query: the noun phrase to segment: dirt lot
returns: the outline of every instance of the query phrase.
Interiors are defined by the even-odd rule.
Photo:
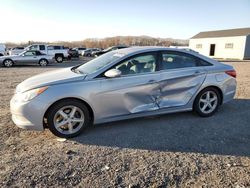
[[[239,187],[250,187],[250,62],[235,62],[231,64],[236,68],[238,75],[238,85],[236,99],[222,107],[216,115],[206,119],[195,116],[191,113],[183,113],[151,117],[99,125],[93,127],[77,138],[64,141],[60,141],[48,131],[42,132],[36,132],[19,129],[12,123],[9,108],[9,102],[17,84],[30,76],[53,69],[72,65],[74,63],[65,63],[61,65],[45,68],[34,66],[30,67],[0,68],[0,159],[0,187],[45,187],[49,186],[58,187],[69,187],[73,186],[86,187]]]

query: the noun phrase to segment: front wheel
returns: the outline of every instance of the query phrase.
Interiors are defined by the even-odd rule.
[[[11,59],[7,59],[3,61],[3,65],[6,67],[11,67],[15,64],[14,63]]]
[[[46,59],[42,59],[39,61],[39,65],[42,66],[47,66],[48,65],[48,61]]]
[[[217,111],[219,106],[221,102],[221,98],[219,93],[217,89],[213,88],[206,88],[199,93],[194,102],[194,110],[199,116],[203,117],[207,117],[211,116]]]
[[[76,136],[80,134],[87,127],[91,124],[91,120],[89,111],[87,107],[79,101],[75,100],[67,100],[57,103],[52,106],[48,112],[47,120],[50,131],[55,135],[59,137],[67,138],[71,138]]]

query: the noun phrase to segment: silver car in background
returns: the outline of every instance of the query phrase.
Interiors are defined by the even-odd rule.
[[[39,51],[33,50],[27,50],[29,51],[25,51],[17,55],[5,56],[0,57],[0,64],[1,64],[6,67],[11,67],[15,65],[23,65],[36,64],[42,66],[46,66],[50,63],[53,63],[54,61],[54,60],[53,56],[44,54]]]
[[[208,117],[214,114],[220,105],[233,99],[236,91],[236,73],[232,66],[226,65],[209,58],[193,52],[180,49],[153,47],[133,47],[110,52],[79,66],[57,70],[32,77],[26,80],[17,86],[15,94],[10,102],[12,118],[16,125],[22,128],[41,130],[48,128],[57,136],[62,137],[73,137],[80,134],[88,125],[139,117],[194,110],[200,117]]]

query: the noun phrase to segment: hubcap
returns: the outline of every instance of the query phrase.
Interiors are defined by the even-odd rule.
[[[62,57],[57,57],[57,61],[61,62],[62,61]]]
[[[201,97],[200,98],[199,103],[199,107],[201,111],[202,112],[206,114],[213,112],[216,108],[218,104],[218,99],[217,94],[213,91],[208,91],[204,93],[203,93]]]
[[[63,107],[57,111],[54,117],[54,125],[55,127],[60,133],[65,134],[73,134],[80,130],[82,127],[84,123],[84,115],[83,111],[79,108],[75,106],[67,106]]]
[[[46,66],[47,64],[48,63],[44,60],[41,60],[40,63],[41,66]]]
[[[10,60],[6,60],[5,62],[5,66],[8,67],[12,66],[12,61]]]

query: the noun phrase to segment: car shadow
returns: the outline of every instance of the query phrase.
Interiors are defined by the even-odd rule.
[[[95,125],[84,133],[73,140],[82,144],[102,146],[137,149],[171,152],[191,152],[207,154],[213,154],[239,156],[250,156],[250,103],[250,99],[236,99],[231,102],[223,105],[214,116],[207,118],[202,118],[195,115],[191,112],[163,115],[122,121]]]

